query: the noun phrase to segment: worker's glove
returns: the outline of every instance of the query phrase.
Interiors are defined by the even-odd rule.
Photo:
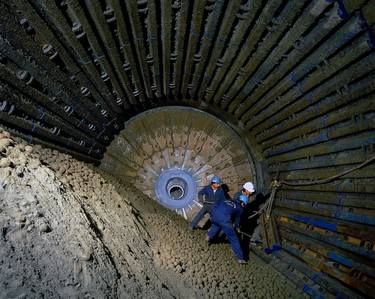
[[[237,233],[241,233],[241,231],[240,227],[237,227],[236,225],[235,229]]]

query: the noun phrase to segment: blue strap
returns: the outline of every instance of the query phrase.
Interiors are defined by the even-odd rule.
[[[199,37],[199,33],[194,31],[191,27],[190,31],[191,35],[195,37]]]
[[[79,57],[78,60],[79,64],[83,65],[90,64],[92,62],[90,57],[88,56],[84,56],[86,57]]]
[[[27,135],[27,141],[30,145],[32,143],[33,139],[32,135]]]
[[[32,127],[31,132],[34,132],[36,128],[36,124],[34,118],[32,121]]]
[[[375,48],[375,34],[372,30],[367,21],[364,17],[362,12],[361,10],[360,15],[359,13],[362,23],[362,27],[367,31],[368,37],[368,43],[370,48],[373,49]]]
[[[93,53],[93,55],[94,59],[101,60],[101,59],[106,57],[105,56],[103,53]]]
[[[40,120],[42,120],[44,118],[45,114],[44,109],[40,106],[38,106],[37,109],[40,114],[39,119]]]
[[[204,31],[203,37],[207,39],[208,40],[213,40],[214,36],[214,32],[212,32],[206,31],[205,33]]]
[[[298,81],[298,79],[296,74],[293,70],[290,74],[290,80],[294,83],[296,84]]]
[[[319,273],[315,273],[311,278],[312,281],[316,283],[320,277],[321,274]]]
[[[339,17],[340,15],[341,19],[346,20],[350,17],[349,13],[347,11],[343,2],[343,0],[337,0],[337,1],[339,8]]]

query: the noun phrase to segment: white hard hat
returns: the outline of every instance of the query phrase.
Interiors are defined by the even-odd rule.
[[[254,185],[250,182],[246,182],[243,186],[243,188],[252,193],[255,192]]]

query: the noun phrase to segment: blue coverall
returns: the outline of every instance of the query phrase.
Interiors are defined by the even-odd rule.
[[[206,213],[211,213],[212,208],[216,202],[224,201],[226,199],[225,195],[221,187],[220,187],[214,192],[210,184],[201,190],[199,191],[198,196],[201,200],[203,196],[205,196],[205,200],[201,209],[196,215],[193,219],[191,224],[191,228],[195,229],[199,221],[203,218]]]
[[[241,217],[243,210],[241,203],[237,198],[233,200],[226,200],[216,204],[212,210],[211,215],[211,221],[212,225],[208,233],[208,239],[210,240],[214,238],[221,230],[225,233],[231,245],[233,251],[238,260],[244,260],[244,255],[236,232],[233,226],[233,219],[235,226],[239,227]]]

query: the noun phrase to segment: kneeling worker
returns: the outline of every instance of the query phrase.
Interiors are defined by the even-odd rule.
[[[191,223],[190,229],[193,230],[195,229],[200,220],[204,217],[206,213],[211,213],[212,208],[214,204],[220,201],[224,201],[226,198],[224,193],[221,187],[220,186],[221,182],[219,177],[215,176],[213,176],[211,180],[211,184],[205,187],[201,190],[200,190],[198,194],[198,198],[202,201],[203,201],[203,206],[201,209],[193,219]],[[205,197],[204,202],[203,200],[203,196]]]
[[[242,194],[248,197],[249,198],[255,193],[255,189],[253,183],[250,182],[246,182],[243,186],[240,192],[237,192],[234,197],[234,198],[238,197]]]
[[[213,238],[222,230],[227,237],[231,245],[233,251],[237,259],[239,264],[246,264],[246,261],[244,259],[244,255],[235,229],[233,225],[234,220],[234,226],[238,228],[243,210],[246,206],[249,200],[246,195],[242,194],[233,200],[226,200],[219,203],[215,205],[211,213],[211,222],[212,224],[210,230],[209,230],[207,239],[210,245]]]

